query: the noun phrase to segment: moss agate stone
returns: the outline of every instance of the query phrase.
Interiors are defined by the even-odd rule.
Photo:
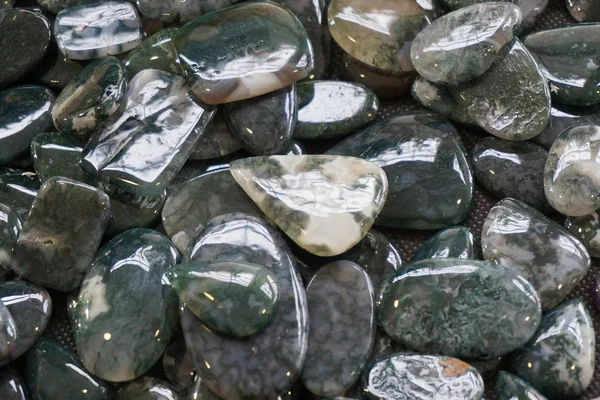
[[[566,4],[570,14],[579,22],[600,22],[600,4],[594,1],[590,0],[566,0]]]
[[[4,400],[27,400],[27,395],[28,391],[23,381],[16,371],[9,369],[5,369],[0,372],[0,397]]]
[[[79,160],[84,147],[87,141],[84,137],[78,135],[53,132],[37,135],[31,142],[31,153],[34,166],[40,180],[44,182],[51,177],[58,176],[66,177],[81,182],[89,182],[93,181],[92,176],[80,168],[79,164]]]
[[[550,149],[557,137],[566,129],[576,125],[600,125],[600,115],[599,110],[594,107],[584,109],[580,108],[577,109],[568,107],[561,106],[561,108],[552,107],[549,123],[543,131],[532,139],[533,142],[546,149]]]
[[[466,108],[459,104],[452,94],[450,90],[447,86],[431,82],[420,76],[418,76],[413,83],[411,90],[412,96],[420,103],[436,113],[456,122],[468,124],[472,123],[471,119]]]
[[[227,124],[224,109],[219,108],[213,118],[206,127],[203,133],[197,142],[190,156],[190,160],[204,160],[217,158],[229,155],[242,149],[242,145],[235,135],[233,135]]]
[[[137,47],[128,53],[124,58],[123,63],[126,68],[128,80],[130,80],[141,71],[145,69],[155,69],[183,76],[183,69],[180,62],[173,42],[173,38],[178,29],[176,28],[167,28],[158,32],[146,39]]]
[[[7,205],[17,212],[23,219],[27,218],[31,206],[40,187],[40,181],[38,177],[35,173],[27,171],[9,168],[0,168],[0,203]]]
[[[534,387],[541,393],[552,400],[572,399],[582,395],[592,382],[595,364],[595,334],[591,316],[586,306],[580,298],[565,303],[544,315],[539,330],[523,348],[513,354],[510,363],[511,371]]]
[[[541,303],[534,288],[529,282],[512,270],[503,266],[482,261],[451,259],[434,259],[417,262],[408,269],[401,270],[390,276],[383,285],[378,306],[378,322],[392,338],[411,349],[424,353],[442,353],[467,359],[490,359],[507,353],[520,347],[530,339],[538,328],[541,317]]]
[[[183,400],[176,388],[164,381],[151,377],[142,377],[137,380],[126,383],[117,392],[115,400]]]
[[[21,232],[23,223],[21,218],[18,213],[8,206],[0,203],[0,271],[4,268],[9,268],[12,262],[12,250],[14,247]]]
[[[162,358],[162,366],[167,378],[175,387],[179,391],[185,390],[193,385],[196,375],[191,354],[188,350],[184,340],[182,339],[178,339],[170,344],[165,351]],[[202,397],[200,400],[204,400]]]
[[[497,378],[496,395],[497,400],[548,400],[525,381],[514,375],[504,371],[500,371]]]
[[[566,229],[584,245],[591,257],[600,257],[600,219],[597,212],[586,215],[577,217],[566,217],[565,224]]]
[[[479,242],[470,228],[462,227],[450,227],[439,232],[434,236],[426,241],[419,249],[411,260],[413,262],[429,259],[442,258],[471,259],[475,260],[482,258]]]
[[[0,363],[5,364],[11,361],[10,356],[12,352],[16,349],[17,342],[19,338],[18,328],[15,321],[6,305],[0,300]]]

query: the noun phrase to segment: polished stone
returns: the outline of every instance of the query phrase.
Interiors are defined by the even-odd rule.
[[[10,361],[10,356],[13,351],[15,351],[19,337],[18,328],[15,321],[6,305],[0,300],[0,362],[5,363]]]
[[[74,290],[80,286],[100,243],[110,216],[110,199],[104,192],[91,186],[62,177],[54,177],[45,182],[36,197],[13,252],[14,261],[11,267],[14,272],[28,280],[54,290],[69,292]]]
[[[375,223],[384,226],[412,229],[438,229],[457,224],[463,221],[467,216],[471,207],[473,192],[473,180],[471,171],[457,133],[453,126],[445,119],[430,113],[415,112],[403,114],[398,114],[371,126],[349,137],[328,151],[327,154],[331,154],[361,157],[383,168],[388,178],[389,192],[386,205]]]
[[[437,19],[427,26],[414,38],[411,48],[411,60],[417,72],[426,79],[432,82],[440,84],[456,85],[470,81],[480,76],[490,68],[496,59],[502,47],[513,40],[514,32],[521,21],[521,14],[518,7],[509,3],[482,3],[459,9]]]
[[[288,86],[308,76],[314,65],[312,47],[305,29],[297,18],[287,9],[272,3],[257,2],[238,5],[201,16],[180,29],[175,37],[174,42],[187,76],[188,82],[198,98],[208,104],[221,104],[256,97]]]
[[[77,135],[52,132],[54,133],[44,133],[36,136],[31,142],[31,151],[34,167],[38,175],[40,181],[44,182],[51,177],[58,176],[66,177],[81,182],[90,183],[94,180],[90,175],[81,169],[79,165],[79,160],[87,139]]]
[[[527,279],[539,294],[544,310],[552,308],[561,303],[585,276],[590,266],[590,257],[583,244],[561,226],[531,207],[519,201],[508,198],[496,204],[490,211],[484,223],[481,236],[484,259],[512,269]]]
[[[571,234],[581,241],[589,253],[591,257],[600,257],[600,220],[597,212],[586,215],[577,217],[567,217],[565,221],[565,227]]]
[[[342,81],[315,81],[297,84],[298,98],[298,119],[293,134],[294,138],[302,140],[309,139],[324,139],[342,136],[352,133],[375,120],[379,111],[379,99],[371,90],[361,85]]]
[[[411,260],[413,262],[429,259],[440,258],[474,259],[482,259],[481,252],[479,243],[473,232],[470,228],[462,227],[450,227],[439,232],[422,244]]]
[[[183,398],[176,389],[176,388],[164,381],[151,377],[142,377],[134,381],[128,382],[121,386],[117,393],[115,400],[183,400]]]
[[[190,21],[204,14],[230,6],[239,0],[146,0],[137,0],[136,5],[142,15],[150,19],[159,20],[166,22],[183,22]]]
[[[12,250],[16,244],[17,239],[21,232],[23,223],[21,218],[17,212],[7,205],[0,203],[0,271],[4,268],[9,268],[12,262]]]
[[[441,353],[466,359],[491,359],[517,349],[526,343],[537,330],[541,317],[541,303],[533,286],[521,276],[509,268],[483,261],[451,259],[423,260],[390,276],[383,285],[378,305],[378,322],[393,339],[418,352],[433,354]]]
[[[59,93],[82,72],[83,66],[77,62],[71,60],[62,53],[54,41],[51,44],[43,63],[39,64],[32,72],[30,76],[38,84],[49,88],[57,93]]]
[[[17,212],[23,219],[27,218],[31,206],[40,187],[40,181],[38,177],[35,173],[27,171],[9,168],[0,168],[0,203],[7,205]]]
[[[567,108],[563,107],[560,109],[552,106],[549,123],[543,131],[532,139],[532,141],[546,149],[550,149],[557,137],[566,129],[579,124],[589,124],[600,125],[600,113],[598,109],[592,108],[583,109]]]
[[[497,378],[496,395],[497,400],[548,400],[525,381],[516,376],[504,371],[500,371]]]
[[[204,160],[217,158],[229,155],[242,149],[242,145],[238,139],[234,136],[227,125],[224,111],[220,108],[206,127],[203,134],[197,142],[190,156],[190,160]]]
[[[311,253],[322,256],[335,256],[347,251],[359,242],[368,232],[386,202],[388,183],[384,171],[376,165],[358,158],[327,155],[305,155],[303,156],[278,156],[246,158],[232,162],[230,169],[234,178],[248,195],[275,224],[298,245]]]
[[[52,126],[51,109],[56,97],[49,89],[40,86],[27,85],[15,87],[0,92],[0,165],[4,165],[16,159],[28,150],[30,142],[36,135],[44,132]]]
[[[412,96],[425,107],[430,109],[436,113],[456,122],[468,124],[472,123],[471,119],[466,108],[459,104],[452,94],[450,90],[447,86],[427,81],[424,77],[418,76],[413,83],[411,90]]]
[[[137,47],[128,53],[125,57],[123,61],[127,71],[127,77],[130,80],[141,71],[145,69],[155,69],[183,76],[183,69],[180,62],[174,45],[172,40],[178,29],[171,27],[158,32],[146,39]]]
[[[582,22],[600,22],[600,4],[594,1],[590,0],[566,0],[566,4],[568,9],[570,13],[577,21]]]
[[[170,344],[165,351],[162,358],[162,366],[167,378],[175,387],[179,391],[189,388],[193,385],[196,375],[191,353],[188,349],[183,339],[178,339]],[[198,400],[204,400],[202,397]]]
[[[0,397],[4,400],[27,400],[27,395],[28,391],[23,381],[19,375],[14,370],[10,369],[5,369],[0,372]]]
[[[511,371],[537,389],[540,393],[553,400],[576,398],[582,394],[592,382],[595,364],[595,334],[591,316],[586,306],[581,299],[575,299],[563,304],[544,315],[539,329],[535,336],[521,349],[513,354],[510,363]]]
[[[147,229],[133,229],[115,237],[99,250],[83,283],[74,313],[75,321],[75,343],[83,363],[87,370],[103,379],[113,382],[122,382],[132,380],[147,372],[162,355],[170,340],[177,322],[177,298],[170,288],[168,280],[163,279],[163,274],[175,265],[179,256],[177,250],[167,238],[155,231]]]

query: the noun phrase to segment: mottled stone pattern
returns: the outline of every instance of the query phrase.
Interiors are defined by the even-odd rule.
[[[600,257],[600,220],[597,212],[586,215],[577,217],[566,217],[565,224],[566,229],[582,243],[592,257]]]
[[[40,180],[36,174],[26,171],[9,168],[0,168],[0,203],[7,205],[17,212],[23,219],[27,218],[31,206],[40,187]]]
[[[239,0],[146,0],[137,0],[136,4],[141,14],[148,18],[161,20],[167,22],[183,22],[190,21],[204,14],[227,7],[239,1]]]
[[[600,5],[596,2],[589,0],[566,0],[566,4],[568,9],[571,14],[577,21],[582,22],[600,22]]]
[[[191,387],[196,376],[195,369],[190,351],[188,351],[184,340],[180,338],[170,344],[165,351],[162,358],[162,366],[167,378],[175,387],[179,392]],[[200,400],[204,400],[202,397]]]
[[[10,360],[10,355],[16,348],[17,342],[19,337],[18,328],[15,321],[6,305],[0,300],[0,362],[5,363]]]
[[[600,125],[600,114],[595,108],[576,109],[572,108],[560,109],[552,106],[549,123],[543,131],[532,139],[532,141],[546,149],[550,149],[557,137],[566,129],[573,126],[583,124],[589,124]]]
[[[496,396],[497,400],[548,400],[525,381],[516,376],[504,371],[500,371],[498,374],[497,381]]]
[[[0,203],[0,267],[9,268],[12,262],[12,250],[22,229],[22,220],[18,213],[10,207],[4,204]]]
[[[462,105],[458,103],[447,86],[427,81],[424,77],[418,76],[414,81],[411,90],[412,96],[420,103],[424,106],[430,109],[436,113],[456,122],[463,123],[472,123],[471,119],[466,108]]]
[[[379,323],[391,337],[413,350],[425,353],[442,353],[467,359],[488,359],[505,354],[522,346],[535,332],[541,320],[541,303],[532,285],[511,269],[484,261],[449,259],[435,259],[416,262],[409,270],[402,270],[390,276],[383,286],[378,306]]]
[[[183,69],[180,62],[174,45],[172,40],[178,29],[173,27],[167,28],[158,32],[146,39],[137,47],[128,53],[125,57],[123,61],[127,71],[127,77],[130,80],[141,71],[145,69],[155,69],[183,76]]]
[[[183,398],[175,388],[167,382],[151,377],[143,377],[134,381],[128,382],[121,387],[117,393],[116,400],[183,400]]]
[[[211,121],[206,127],[203,133],[197,142],[190,156],[190,160],[201,160],[212,159],[229,155],[242,149],[242,145],[238,139],[232,134],[227,124],[224,112],[220,107]]]
[[[479,242],[471,229],[464,227],[451,227],[441,231],[426,241],[419,249],[411,260],[413,262],[427,259],[442,258],[473,259],[481,259],[481,251]]]
[[[16,371],[8,368],[0,371],[0,394],[3,400],[27,400],[27,396],[28,390],[27,390],[23,381]]]

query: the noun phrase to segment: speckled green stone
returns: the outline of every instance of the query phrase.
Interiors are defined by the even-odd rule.
[[[570,233],[582,242],[592,257],[600,257],[600,220],[598,212],[594,212],[587,215],[576,217],[567,217],[565,221],[565,227]]]
[[[9,168],[0,168],[0,202],[7,205],[17,212],[23,219],[27,218],[31,206],[40,187],[40,180],[36,173],[27,171]]]
[[[500,371],[497,378],[496,395],[497,400],[548,400],[525,381],[516,376],[504,371]]]
[[[414,262],[427,259],[442,258],[475,259],[481,259],[481,251],[479,243],[471,229],[464,227],[450,227],[439,232],[434,236],[426,241],[419,249],[410,262]]]
[[[27,395],[28,391],[23,381],[19,375],[14,369],[7,368],[0,371],[0,395],[3,400],[27,400]]]
[[[128,80],[130,80],[138,73],[144,69],[155,69],[183,76],[183,70],[174,45],[172,40],[178,29],[176,28],[167,28],[158,32],[146,39],[136,48],[127,54],[123,61],[126,68]]]
[[[17,241],[17,239],[22,229],[22,220],[18,213],[8,206],[0,203],[0,271],[4,268],[9,268],[12,261],[12,251]]]
[[[472,123],[471,119],[466,108],[462,105],[458,103],[447,86],[431,82],[420,76],[418,76],[412,84],[411,93],[414,98],[424,106],[430,109],[436,113],[456,122],[463,123]]]
[[[143,377],[133,381],[129,382],[123,385],[118,391],[115,400],[183,400],[183,398],[173,386],[166,382],[152,377]],[[201,398],[197,400],[204,400]]]

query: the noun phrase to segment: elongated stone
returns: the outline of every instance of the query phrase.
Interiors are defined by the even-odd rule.
[[[293,134],[295,139],[324,139],[347,135],[376,119],[379,109],[379,100],[373,92],[364,86],[348,82],[336,81],[312,81],[298,84],[298,119]]]
[[[156,33],[145,40],[137,47],[128,53],[123,62],[126,68],[129,81],[141,71],[145,69],[155,69],[183,76],[183,69],[180,62],[174,45],[172,40],[177,31],[177,28],[167,28]]]
[[[14,247],[21,232],[23,223],[21,218],[16,211],[4,204],[0,203],[0,269],[5,268],[9,268],[12,262],[12,250]]]
[[[122,382],[134,379],[147,372],[161,356],[169,342],[177,321],[177,296],[168,288],[169,282],[163,279],[163,274],[178,262],[178,252],[168,239],[155,231],[144,229],[133,229],[115,237],[100,249],[84,281],[78,298],[75,313],[75,342],[82,361],[87,370],[102,378],[112,382]]]
[[[224,115],[226,113],[220,108],[206,127],[204,132],[197,142],[190,156],[191,160],[203,160],[216,158],[226,156],[242,149],[242,145],[238,139],[232,133],[227,125],[226,119]]]
[[[546,149],[550,149],[557,137],[566,129],[576,125],[587,124],[600,125],[600,114],[598,109],[593,108],[577,109],[561,107],[561,109],[552,106],[550,119],[546,128],[538,135],[533,138],[532,141]]]
[[[117,393],[116,400],[183,400],[183,399],[175,388],[166,382],[152,377],[142,377],[134,381],[129,382],[122,386]]]
[[[40,338],[28,353],[26,367],[26,382],[33,399],[40,400],[55,400],[61,398],[68,398],[72,399],[81,398],[83,393],[86,399],[95,400],[108,400],[112,398],[112,389],[107,383],[87,372],[75,356],[52,340],[45,338]]]
[[[357,158],[325,155],[307,155],[305,156],[277,156],[248,158],[234,161],[230,168],[233,177],[249,196],[273,222],[277,224],[294,242],[311,253],[322,256],[334,256],[349,250],[365,236],[385,203],[388,187],[385,173],[376,165]]]
[[[15,321],[6,305],[0,300],[0,362],[6,364],[9,360],[10,355],[15,349],[19,337],[18,328]]]
[[[298,115],[298,108],[296,86],[292,85],[256,98],[226,104],[224,108],[227,122],[231,132],[239,141],[245,150],[254,155],[264,155],[279,154],[289,145]]]
[[[550,93],[543,74],[539,67],[531,55],[517,38],[511,44],[507,45],[499,55],[492,66],[480,77],[471,81],[452,88],[453,95],[459,103],[468,110],[468,114],[472,121],[490,134],[504,139],[519,141],[530,139],[537,135],[545,128],[548,123],[550,112]]]
[[[50,110],[56,98],[50,90],[40,86],[27,85],[19,86],[0,92],[0,165],[4,165],[16,159],[26,152],[33,137],[45,131],[52,126],[52,122]]]
[[[43,182],[52,177],[59,176],[66,177],[81,182],[86,182],[91,183],[93,180],[92,176],[80,168],[79,161],[81,154],[86,143],[86,139],[78,135],[53,132],[54,133],[44,133],[36,136],[31,142],[31,153],[34,166],[40,180]]]
[[[91,186],[62,177],[54,177],[45,182],[36,197],[13,252],[14,261],[11,267],[17,274],[33,282],[55,290],[67,292],[72,291],[80,286],[94,256],[98,248],[110,215],[110,199],[104,192]]]
[[[548,400],[525,381],[516,376],[504,371],[500,371],[497,380],[496,398],[499,400]]]
[[[166,376],[178,391],[182,391],[192,386],[196,375],[191,354],[188,350],[184,340],[182,339],[178,339],[170,344],[163,355],[162,360],[162,365]],[[201,396],[199,400],[204,400]]]
[[[408,353],[400,353],[374,362],[364,375],[363,382],[364,392],[369,399],[403,400],[422,399],[433,399],[458,400],[469,399],[478,400],[482,398],[485,383],[477,371],[467,364],[457,359],[443,356],[423,355]]]
[[[348,261],[337,261],[320,268],[307,287],[307,298],[310,320],[307,358],[302,376],[302,381],[305,387],[318,396],[331,397],[342,394],[356,382],[367,363],[374,345],[375,333],[375,302],[373,286],[366,272],[356,264]]]
[[[415,80],[411,88],[411,93],[414,98],[424,106],[441,115],[456,122],[463,123],[472,123],[471,119],[466,108],[458,103],[447,86],[427,81],[424,77],[418,76]]]
[[[475,259],[481,259],[481,252],[479,242],[470,228],[462,227],[450,227],[439,232],[434,236],[426,241],[419,249],[411,260],[413,262],[429,259],[440,258]]]
[[[287,9],[271,3],[259,2],[238,5],[201,16],[180,29],[174,39],[175,44],[183,66],[186,71],[188,82],[198,98],[208,104],[221,104],[256,97],[288,86],[308,76],[314,65],[313,50],[306,32],[299,20]]]
[[[392,338],[411,349],[424,353],[442,353],[467,359],[489,359],[505,354],[522,346],[532,337],[539,325],[541,317],[541,303],[533,286],[520,275],[508,268],[482,261],[450,259],[435,259],[416,262],[411,268],[399,271],[389,277],[383,285],[378,306],[378,322]]]
[[[454,85],[468,82],[480,76],[490,68],[496,59],[502,47],[513,40],[514,32],[521,21],[521,13],[518,7],[509,3],[482,3],[463,8],[442,16],[426,27],[414,38],[411,48],[411,60],[417,72],[426,79],[434,83]]]
[[[10,207],[18,213],[23,219],[27,218],[31,206],[40,187],[40,181],[38,177],[35,173],[11,168],[0,168],[0,202]]]
[[[566,217],[565,224],[566,229],[582,243],[592,257],[600,257],[600,220],[597,212],[586,215],[577,217]]]
[[[23,381],[19,375],[13,370],[9,369],[5,369],[0,372],[0,397],[4,400],[27,400],[27,394],[28,392]]]
[[[581,299],[576,299],[565,303],[546,314],[536,335],[521,349],[513,354],[510,364],[511,371],[532,385],[544,395],[551,399],[570,399],[578,397],[585,391],[592,381],[595,364],[595,334],[591,316],[587,308]]]
[[[227,7],[239,0],[205,0],[201,1],[183,0],[137,0],[137,6],[141,14],[150,19],[156,19],[167,22],[183,22],[190,21],[204,14]]]
[[[570,13],[577,21],[582,22],[600,22],[600,9],[599,5],[595,2],[588,0],[566,0],[566,4],[568,9]]]
[[[369,127],[349,137],[331,149],[326,153],[340,155],[361,157],[383,168],[387,176],[389,184],[389,192],[385,207],[376,221],[377,225],[413,229],[437,229],[458,224],[466,218],[471,207],[473,192],[473,181],[472,174],[457,133],[453,126],[445,119],[430,113],[417,112],[395,115]]]
[[[215,218],[208,223],[196,242],[195,251],[190,253],[189,261],[234,261],[255,263],[266,267],[276,276],[279,289],[279,306],[273,320],[262,333],[241,341],[208,330],[187,308],[182,311],[182,326],[187,345],[191,351],[199,374],[210,390],[220,397],[233,400],[248,399],[256,400],[274,398],[288,392],[300,375],[306,356],[308,333],[308,310],[302,283],[289,249],[278,232],[257,218],[243,214],[227,214]]]
[[[487,190],[496,197],[500,199],[510,197],[524,202],[541,211],[547,211],[551,209],[544,192],[543,173],[548,153],[540,147],[528,142],[514,142],[493,138],[485,138],[477,143],[472,152],[472,166],[478,182]]]
[[[589,255],[583,244],[561,226],[529,206],[519,201],[508,198],[498,203],[490,210],[482,229],[482,248],[485,259],[512,269],[527,279],[533,286],[540,296],[545,311],[561,303],[587,273],[590,265]]]

